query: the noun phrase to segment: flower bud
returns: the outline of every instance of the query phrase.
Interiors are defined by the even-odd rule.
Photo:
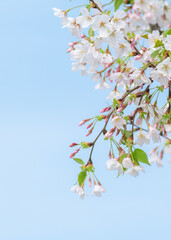
[[[92,123],[88,125],[86,129],[88,129],[93,125],[93,121]]]
[[[84,119],[86,120],[81,121],[78,126],[82,126],[83,125],[91,119]]]
[[[68,147],[73,147],[79,145],[77,143],[73,143]]]
[[[77,154],[75,153],[79,153],[77,152],[81,149],[80,148],[76,150],[70,155],[70,158],[72,158]]]

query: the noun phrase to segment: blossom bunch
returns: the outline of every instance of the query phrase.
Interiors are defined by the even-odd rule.
[[[86,5],[77,6],[79,15],[75,18],[69,16],[70,11],[76,7],[66,10],[66,11],[54,8],[54,14],[61,19],[63,28],[68,28],[72,35],[76,37],[76,41],[69,43],[69,47],[67,51],[71,55],[73,71],[81,71],[81,75],[90,76],[92,80],[96,82],[94,89],[111,90],[107,98],[111,102],[100,110],[100,114],[82,121],[79,126],[88,123],[86,136],[91,135],[98,122],[104,121],[104,126],[94,140],[89,142],[73,143],[69,147],[78,147],[69,157],[74,159],[77,163],[81,165],[81,171],[78,176],[78,185],[71,188],[72,191],[77,193],[82,199],[86,195],[84,188],[85,182],[88,177],[89,186],[94,185],[92,194],[99,197],[105,190],[95,175],[92,156],[95,145],[100,136],[103,135],[105,140],[109,140],[109,159],[106,163],[107,170],[117,170],[119,176],[125,174],[129,174],[135,177],[139,175],[140,171],[145,172],[144,167],[140,164],[145,164],[150,165],[155,163],[159,166],[163,166],[163,155],[171,153],[171,140],[170,136],[171,128],[171,5],[168,1],[158,0],[113,0],[109,2],[105,1],[102,3],[98,0],[90,0]],[[81,150],[90,148],[90,156],[86,163],[80,158],[75,158],[75,155]],[[144,150],[144,146],[151,143],[157,144],[151,152],[149,158]]]

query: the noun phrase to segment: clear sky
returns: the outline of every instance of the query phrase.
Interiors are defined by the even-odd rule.
[[[126,176],[116,179],[116,174],[105,169],[105,162],[107,161],[108,143],[102,144],[102,140],[98,142],[93,158],[97,176],[108,191],[100,198],[91,197],[91,191],[85,188],[90,197],[83,201],[76,195],[70,192],[70,188],[75,182],[79,169],[78,165],[69,158],[71,151],[67,146],[72,142],[84,140],[85,130],[77,126],[81,120],[98,113],[99,109],[104,107],[106,92],[94,90],[94,83],[88,78],[81,78],[79,73],[72,72],[70,57],[65,51],[71,39],[69,30],[61,30],[60,20],[53,16],[52,7],[65,9],[69,6],[77,4],[81,1],[37,0],[0,0],[0,30],[1,34],[0,43],[0,240],[76,240],[95,239],[102,240],[125,239],[129,240],[160,239],[171,240],[171,180],[170,176],[171,166],[165,160],[165,167],[161,168],[153,167],[146,167],[146,174],[142,174],[137,178]],[[85,154],[79,156],[87,157],[87,150]]]

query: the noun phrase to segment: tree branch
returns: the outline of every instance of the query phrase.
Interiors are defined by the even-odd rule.
[[[93,1],[95,0],[89,0],[93,3],[94,7],[95,8],[97,8],[101,13],[102,11],[98,5],[98,4]]]

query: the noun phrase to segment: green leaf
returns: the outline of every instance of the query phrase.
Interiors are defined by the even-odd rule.
[[[146,35],[142,35],[141,37],[148,39],[148,34],[144,34]]]
[[[107,13],[108,17],[109,16],[111,15],[111,11],[110,9]]]
[[[89,36],[90,37],[94,37],[94,32],[92,28],[90,27],[88,32]]]
[[[73,160],[80,164],[84,165],[85,164],[83,160],[78,158],[73,158]]]
[[[92,166],[87,166],[86,169],[88,172],[94,172],[95,170],[96,169]]]
[[[150,165],[150,163],[149,163],[147,155],[143,150],[139,149],[135,149],[133,153],[134,159],[138,161],[139,162],[140,162]]]
[[[162,41],[158,40],[155,42],[155,47],[158,47],[163,45]]]
[[[84,142],[81,142],[81,147],[82,145],[83,149],[89,148],[90,147],[88,143]]]
[[[86,170],[84,170],[80,172],[78,176],[78,181],[80,187],[84,182],[86,178],[87,174]]]
[[[100,49],[100,51],[102,54],[106,52],[102,49]]]
[[[157,55],[159,53],[160,49],[155,51],[151,54],[151,57],[154,59]]]
[[[121,129],[121,133],[124,134],[125,134],[126,139],[130,137],[132,135],[132,131],[124,130],[126,129]]]
[[[169,28],[169,29],[163,32],[164,37],[168,36],[166,35],[171,35],[171,28]]]
[[[121,156],[119,160],[120,163],[122,163],[123,159],[127,157],[128,154],[127,153],[122,155]]]
[[[123,0],[115,0],[115,11],[117,11],[122,3],[123,3]]]

